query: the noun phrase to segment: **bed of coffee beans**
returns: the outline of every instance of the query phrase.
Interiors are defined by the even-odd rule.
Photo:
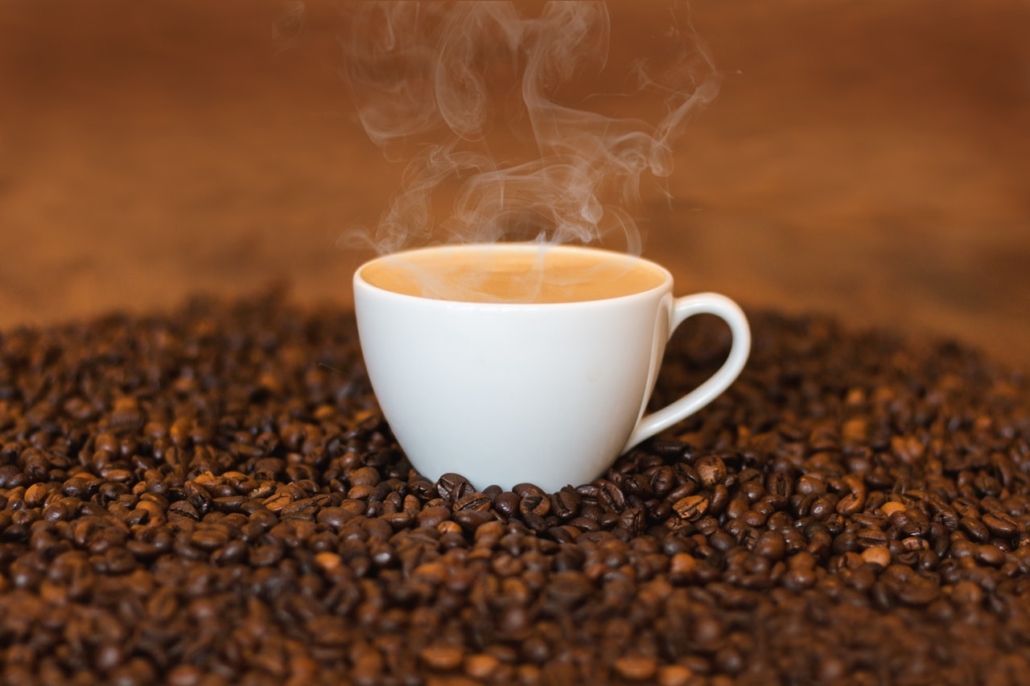
[[[26,684],[478,684],[656,683],[661,684],[1017,684],[1030,680],[1030,395],[1027,380],[955,344],[915,345],[878,333],[849,333],[830,320],[751,312],[755,347],[746,371],[730,391],[692,419],[624,456],[602,478],[546,494],[532,484],[477,490],[458,474],[430,482],[411,469],[379,413],[362,367],[352,315],[332,308],[300,312],[273,297],[233,303],[198,301],[167,317],[108,317],[79,325],[0,332],[0,684]],[[663,404],[710,375],[728,349],[728,334],[716,320],[697,319],[672,341],[654,403]]]

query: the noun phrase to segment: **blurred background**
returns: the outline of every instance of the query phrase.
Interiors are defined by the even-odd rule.
[[[751,307],[830,313],[852,327],[877,326],[915,337],[953,337],[1018,367],[1030,368],[1030,4],[1022,0],[957,1],[694,0],[690,6],[695,30],[709,48],[723,80],[713,104],[694,116],[676,150],[676,171],[667,183],[671,200],[651,192],[634,212],[646,232],[645,253],[673,268],[680,291],[719,290]],[[340,78],[340,5],[328,2],[255,3],[250,0],[156,0],[145,3],[61,0],[4,0],[0,5],[0,328],[79,319],[114,310],[146,312],[169,310],[192,293],[245,294],[280,281],[298,303],[349,302],[351,271],[373,253],[339,249],[336,239],[352,223],[375,223],[400,179],[401,167],[386,162],[355,122],[349,93]],[[646,54],[660,3],[612,4],[613,54]]]

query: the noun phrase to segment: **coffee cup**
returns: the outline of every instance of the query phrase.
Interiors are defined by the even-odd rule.
[[[656,263],[633,256],[589,247],[510,243],[487,243],[428,247],[384,256],[363,264],[354,275],[355,308],[361,345],[371,385],[392,432],[415,468],[433,481],[448,472],[463,474],[478,490],[494,484],[506,489],[528,481],[549,491],[588,482],[602,474],[620,454],[698,411],[725,390],[743,370],[750,348],[750,330],[744,314],[732,300],[712,292],[673,298],[672,274]],[[729,355],[719,370],[698,387],[659,411],[646,413],[668,339],[681,321],[700,313],[714,314],[728,323],[733,338]]]

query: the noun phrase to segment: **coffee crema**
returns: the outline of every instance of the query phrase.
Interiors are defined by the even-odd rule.
[[[599,250],[550,248],[486,248],[470,246],[451,248],[420,250],[384,257],[365,266],[360,272],[362,280],[375,287],[403,295],[459,302],[492,303],[563,303],[610,299],[647,291],[660,286],[666,279],[665,272],[649,262],[632,257]]]

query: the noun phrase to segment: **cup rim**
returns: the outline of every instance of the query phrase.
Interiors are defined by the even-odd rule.
[[[673,278],[671,272],[660,264],[643,257],[592,246],[530,242],[482,242],[445,244],[418,247],[379,256],[363,263],[354,272],[353,281],[355,292],[362,288],[391,297],[450,307],[493,308],[513,309],[540,308],[555,309],[560,308],[593,306],[645,297],[660,291],[672,291]],[[508,250],[540,250],[541,248],[566,252],[583,252],[593,254],[601,253],[628,262],[645,264],[661,273],[662,281],[654,287],[627,294],[596,299],[560,302],[528,302],[451,300],[427,297],[396,292],[371,284],[361,276],[365,268],[377,263],[409,254],[435,252],[483,251]]]

